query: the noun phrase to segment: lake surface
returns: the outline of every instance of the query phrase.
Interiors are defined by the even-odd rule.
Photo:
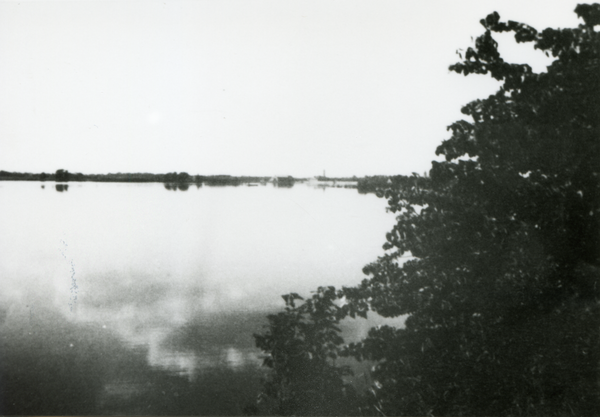
[[[394,216],[385,212],[385,200],[350,189],[320,189],[297,183],[293,188],[191,186],[186,191],[161,184],[75,183],[0,182],[0,414],[240,414],[245,406],[253,401],[260,386],[262,354],[254,347],[253,332],[260,332],[266,323],[265,315],[284,306],[280,295],[294,291],[306,296],[320,285],[353,285],[363,280],[362,267],[382,255],[385,236],[394,223]]]

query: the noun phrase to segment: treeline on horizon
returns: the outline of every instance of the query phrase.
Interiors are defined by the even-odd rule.
[[[198,175],[191,175],[185,172],[173,172],[164,174],[142,173],[122,173],[92,174],[72,173],[67,170],[58,169],[55,173],[31,173],[9,172],[0,170],[0,181],[46,181],[67,182],[71,181],[78,182],[137,182],[176,183],[180,182],[185,183],[202,183],[220,185],[236,185],[244,183],[267,181],[270,177],[246,176],[214,175],[210,176]]]
[[[269,181],[272,177],[217,175],[208,176],[202,175],[191,175],[185,172],[173,172],[164,174],[142,173],[122,173],[92,174],[72,173],[67,170],[58,169],[55,173],[31,173],[11,172],[0,170],[0,181],[46,181],[67,182],[71,181],[78,182],[131,182],[140,183],[144,182],[167,183],[200,183],[210,185],[239,185],[249,183],[257,183]],[[376,175],[378,176],[352,177],[326,177],[320,176],[314,177],[320,181],[333,181],[342,182],[357,181],[357,191],[362,194],[371,193],[382,193],[390,187],[403,186],[409,185],[423,187],[429,182],[429,178],[425,177],[400,175],[392,176]],[[307,180],[304,178],[277,177],[280,185],[292,185],[296,182]]]

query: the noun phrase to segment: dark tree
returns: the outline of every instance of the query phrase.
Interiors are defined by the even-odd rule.
[[[187,182],[191,181],[191,176],[186,172],[182,172],[178,174],[177,179],[180,182]]]
[[[462,108],[468,119],[450,125],[451,137],[439,146],[436,154],[445,156],[445,162],[433,163],[428,182],[416,177],[411,181],[392,180],[385,194],[391,211],[397,214],[397,223],[387,236],[386,253],[363,270],[368,276],[360,286],[338,290],[336,296],[345,300],[343,305],[331,303],[329,317],[364,315],[370,310],[386,317],[407,316],[405,328],[374,327],[363,342],[345,347],[339,339],[329,341],[328,349],[334,354],[377,361],[372,376],[376,381],[363,407],[362,413],[394,415],[599,415],[600,313],[600,47],[600,5],[579,5],[575,10],[584,23],[573,29],[546,29],[540,32],[529,26],[511,21],[503,23],[496,12],[481,21],[485,31],[450,70],[463,74],[489,74],[502,84],[497,93]],[[512,32],[517,43],[526,42],[555,59],[545,72],[535,74],[528,65],[508,63],[500,56],[493,33]],[[256,341],[274,359],[289,347],[278,339],[289,339],[271,315],[269,331]],[[310,307],[300,305],[280,314],[314,322]],[[285,373],[272,362],[266,363],[274,368],[274,382]],[[300,328],[292,338],[310,341]],[[280,399],[282,390],[266,393]],[[302,350],[315,349],[318,339]]]
[[[69,171],[67,170],[60,169],[56,171],[55,176],[55,181],[60,182],[64,182],[69,181],[70,177]]]

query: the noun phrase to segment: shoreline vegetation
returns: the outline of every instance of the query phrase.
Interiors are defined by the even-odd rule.
[[[271,183],[279,187],[291,187],[296,183],[308,183],[319,187],[350,188],[357,189],[359,193],[382,193],[387,189],[393,186],[406,185],[413,182],[417,185],[422,186],[428,181],[427,177],[396,175],[398,176],[389,176],[341,177],[337,178],[333,177],[317,176],[310,178],[295,178],[291,176],[278,177],[216,175],[191,175],[185,172],[175,172],[163,174],[145,173],[121,173],[93,174],[71,173],[67,170],[60,169],[53,173],[33,173],[11,172],[0,170],[0,181],[53,181],[58,183],[73,182],[107,182],[130,183],[164,183],[166,188],[170,190],[187,190],[189,185],[226,186],[237,186],[244,185],[253,186]]]
[[[500,82],[496,93],[469,103],[460,109],[465,117],[448,126],[451,135],[435,149],[439,160],[431,162],[430,178],[393,178],[384,193],[389,211],[396,214],[396,223],[386,236],[382,255],[363,268],[365,278],[355,286],[321,286],[305,298],[294,292],[282,296],[286,307],[268,316],[269,326],[254,338],[265,356],[264,365],[272,370],[254,407],[255,415],[440,416],[600,416],[600,99],[600,4],[579,4],[574,11],[582,21],[576,28],[537,30],[523,23],[502,20],[496,11],[479,21],[485,30],[467,50],[458,49],[459,61],[448,69],[461,75],[486,74]],[[544,72],[534,72],[529,65],[505,60],[494,37],[512,34],[516,43],[524,43],[553,59]],[[388,319],[403,319],[403,325],[373,325],[359,342],[346,340],[339,325],[345,320],[370,317],[375,314]],[[368,390],[352,385],[360,376],[343,360],[370,363]]]

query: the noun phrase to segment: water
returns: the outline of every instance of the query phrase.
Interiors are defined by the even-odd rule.
[[[316,189],[299,183],[291,188],[259,187],[191,187],[186,190],[155,184],[70,183],[0,182],[0,414],[240,414],[244,406],[253,401],[259,387],[261,357],[251,336],[266,324],[265,315],[284,305],[279,295],[293,291],[306,295],[320,285],[353,285],[363,280],[362,267],[382,254],[381,246],[395,219],[385,211],[386,201],[348,189]]]

